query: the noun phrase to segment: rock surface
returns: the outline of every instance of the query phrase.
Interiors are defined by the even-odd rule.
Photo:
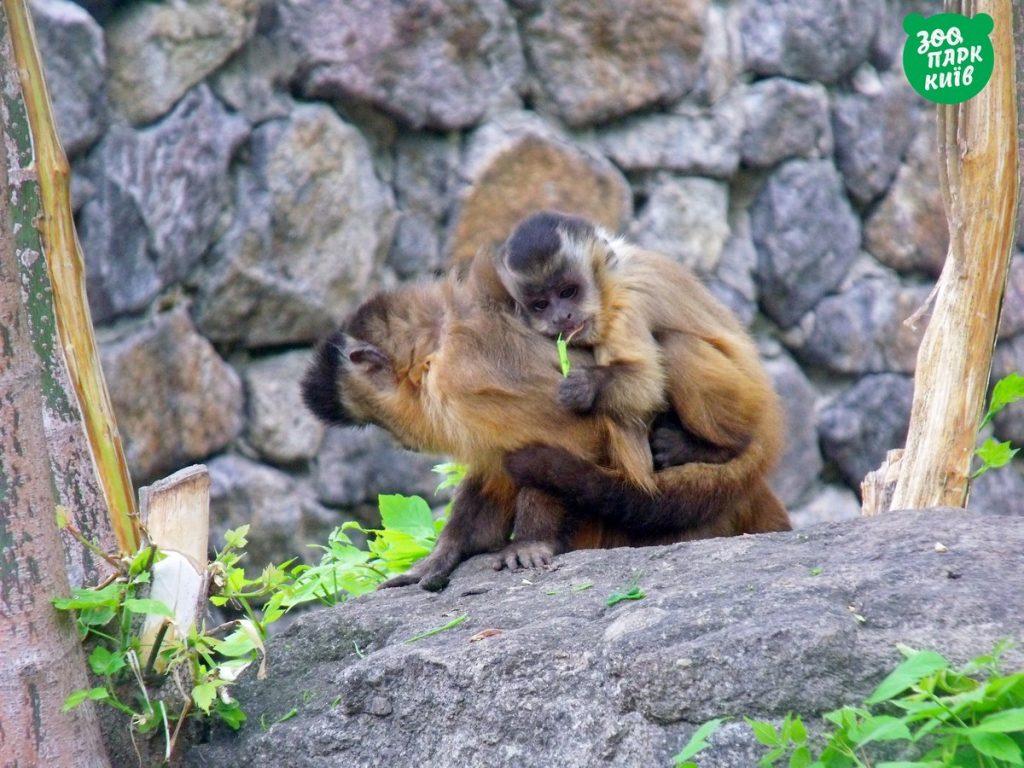
[[[701,177],[670,177],[662,179],[652,187],[646,207],[640,213],[630,230],[630,237],[639,245],[665,254],[704,277],[712,275],[718,267],[730,231],[728,221],[729,195],[727,185]]]
[[[761,168],[771,167],[783,160],[795,157],[818,158],[827,156],[831,153],[833,145],[832,129],[829,118],[829,102],[827,90],[819,84],[804,84],[784,78],[767,78],[753,84],[743,96],[744,124],[741,143],[742,159],[749,166]]]
[[[235,152],[249,132],[243,120],[228,113],[205,85],[190,92],[164,121],[139,132],[121,124],[111,128],[85,164],[85,174],[93,189],[80,214],[79,225],[87,272],[88,293],[94,319],[100,321],[142,308],[167,286],[182,279],[195,267],[221,229],[221,218],[230,200],[229,164]]]
[[[625,178],[604,158],[586,153],[573,145],[561,134],[525,113],[511,113],[503,116],[477,130],[470,138],[463,172],[468,182],[459,197],[458,208],[449,235],[449,249],[453,264],[466,264],[478,251],[500,245],[520,219],[539,209],[552,208],[574,212],[613,230],[620,230],[631,212],[631,194]]]
[[[236,220],[215,249],[207,274],[200,277],[202,288],[197,306],[197,325],[213,340],[256,346],[312,341],[329,331],[359,304],[389,249],[394,223],[394,205],[391,193],[377,178],[365,139],[323,104],[297,107],[287,120],[268,121],[252,132],[251,163],[236,179]]]
[[[870,67],[866,67],[864,81],[860,91],[841,93],[836,97],[833,112],[833,124],[837,149],[837,164],[844,177],[846,187],[853,199],[860,204],[867,204],[886,190],[898,170],[902,157],[914,136],[919,121],[915,110],[921,104],[902,72],[891,72],[880,78]]]
[[[787,343],[806,361],[840,373],[864,373],[886,372],[913,373],[920,341],[927,324],[927,315],[913,329],[904,322],[925,303],[930,291],[927,286],[903,286],[892,277],[870,277],[856,282],[846,290],[823,299],[801,323],[797,331],[786,336]]]
[[[243,379],[247,396],[247,427],[245,435],[246,441],[271,463],[289,465],[309,459],[316,455],[324,436],[324,427],[302,403],[299,382],[313,356],[305,351],[295,351],[257,360],[244,369]]]
[[[484,556],[460,567],[446,591],[432,595],[413,586],[369,595],[337,607],[309,612],[268,644],[268,679],[243,681],[237,693],[250,718],[238,736],[218,730],[211,743],[194,747],[186,757],[187,766],[288,765],[297,768],[423,764],[438,768],[491,765],[587,767],[667,765],[700,723],[720,715],[776,719],[797,711],[814,728],[821,713],[865,697],[901,658],[895,644],[934,649],[958,663],[990,650],[1001,637],[1021,638],[1019,553],[1024,546],[1022,518],[932,509],[818,526],[803,531],[647,548],[571,553],[557,558],[558,569],[545,573],[495,573]],[[741,722],[720,732],[700,758],[701,767],[750,768],[764,751]],[[608,607],[605,598],[636,577],[647,597]],[[410,638],[462,616],[466,620],[450,629],[412,643]],[[1024,655],[1019,646],[1004,657],[1008,669],[1020,668]]]
[[[206,457],[222,449],[238,435],[243,425],[243,393],[238,374],[222,360],[209,342],[197,333],[184,309],[177,308],[99,338],[102,365],[105,372],[113,405],[125,443],[125,452],[133,478],[139,484]]]
[[[208,464],[211,481],[210,522],[210,541],[217,548],[223,547],[225,531],[246,524],[250,525],[245,566],[250,569],[257,564],[282,563],[293,558],[309,563],[318,561],[321,553],[308,545],[313,542],[326,543],[330,531],[350,518],[340,515],[318,503],[311,490],[283,472],[237,455],[219,456]]]
[[[889,190],[865,222],[865,247],[878,260],[901,272],[918,271],[935,277],[939,274],[945,260],[949,239],[948,229],[941,197],[936,145],[935,128],[930,122],[918,132],[910,146],[905,162],[900,168]]]
[[[817,440],[816,416],[816,394],[813,387],[796,363],[785,354],[765,361],[765,367],[780,398],[784,409],[786,428],[785,451],[772,478],[772,487],[787,509],[801,502],[822,469],[823,463]]]
[[[881,19],[885,0],[870,0],[836,3],[831,0],[773,0],[769,3],[758,0],[744,0],[741,29],[747,67],[755,73],[767,75],[783,75],[800,79],[812,79],[832,84],[867,59]]]
[[[734,99],[725,99],[711,108],[685,106],[670,114],[658,114],[632,117],[594,133],[596,144],[616,165],[628,171],[673,170],[681,173],[726,178],[735,172],[739,163],[739,148],[743,117],[740,103]]]
[[[826,457],[837,464],[841,474],[851,488],[859,491],[860,483],[868,472],[878,468],[888,450],[895,446],[903,446],[906,438],[913,394],[913,380],[909,377],[892,374],[866,375],[822,410],[819,421],[819,431],[822,449]]]
[[[280,4],[283,32],[297,52],[301,65],[299,81],[306,95],[326,99],[353,99],[367,102],[401,118],[414,127],[459,128],[477,123],[490,109],[513,95],[525,69],[515,23],[505,3],[500,0],[433,0],[413,4],[396,0],[381,3],[370,0],[345,2],[289,0]]]
[[[569,126],[603,122],[653,104],[672,104],[695,84],[698,74],[697,60],[702,48],[709,0],[541,0],[533,5],[522,26],[526,51],[540,85],[538,104],[557,113]]]
[[[759,255],[758,276],[761,289],[761,303],[764,311],[784,328],[792,325],[821,298],[840,283],[856,257],[861,237],[859,222],[843,192],[839,176],[829,161],[792,160],[779,167],[768,180],[754,202],[751,211],[751,226],[753,239]]]
[[[132,3],[112,19],[107,27],[111,72],[111,97],[118,110],[136,124],[147,123],[167,112],[186,92],[213,71],[245,43],[254,30],[259,8],[259,0],[178,0],[165,3]]]

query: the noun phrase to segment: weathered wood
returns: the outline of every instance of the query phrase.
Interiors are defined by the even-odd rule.
[[[1014,240],[1019,188],[1017,114],[1011,8],[1007,0],[947,0],[945,10],[972,16],[983,11],[993,17],[994,66],[991,81],[981,93],[963,104],[938,106],[940,167],[950,233],[950,247],[939,282],[934,310],[918,354],[913,405],[907,441],[892,502],[892,509],[965,506],[977,430],[985,400],[1002,298]]]
[[[89,703],[64,715],[60,708],[73,690],[88,687],[83,654],[73,620],[52,608],[50,597],[69,595],[62,545],[54,514],[58,499],[44,421],[44,403],[51,373],[33,334],[30,299],[15,243],[15,221],[21,231],[31,228],[31,221],[12,215],[8,177],[9,144],[3,130],[9,116],[6,90],[0,122],[0,259],[0,762],[6,766],[108,766],[93,703]]]
[[[209,474],[205,465],[194,465],[180,470],[168,477],[140,489],[140,514],[150,542],[164,549],[172,549],[187,555],[199,568],[205,568],[207,561],[209,521]]]
[[[878,515],[890,509],[903,454],[903,449],[896,449],[887,452],[885,459],[878,469],[867,474],[861,484],[862,504],[862,516],[870,517]]]
[[[140,490],[140,513],[150,544],[157,546],[166,557],[153,566],[150,597],[166,604],[174,612],[173,632],[183,639],[205,611],[207,587],[207,556],[209,521],[209,475],[205,466],[195,465],[181,470],[170,476]],[[141,658],[147,660],[164,624],[163,617],[148,615],[140,632]],[[154,668],[162,672],[158,661]]]
[[[121,442],[99,360],[85,289],[84,262],[74,226],[70,194],[70,168],[58,137],[31,21],[25,0],[2,0],[15,65],[7,71],[18,73],[34,149],[38,188],[44,214],[40,223],[56,323],[64,359],[56,349],[52,350],[52,366],[66,367],[97,474],[111,526],[121,552],[135,552],[140,542],[133,490]],[[67,507],[73,516],[79,512],[73,503]]]

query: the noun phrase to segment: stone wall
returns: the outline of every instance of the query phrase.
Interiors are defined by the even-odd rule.
[[[296,384],[313,344],[373,289],[434,274],[504,235],[518,218],[539,205],[576,210],[692,266],[754,331],[789,413],[789,450],[775,484],[798,524],[855,516],[858,482],[905,434],[919,333],[902,323],[926,298],[943,261],[947,241],[935,163],[934,110],[911,91],[899,69],[903,14],[939,10],[939,1],[719,0],[425,0],[415,3],[332,0],[186,0],[172,3],[32,0],[59,124],[74,168],[74,199],[104,364],[136,483],[145,483],[190,462],[206,461],[213,473],[215,530],[250,521],[259,532],[254,559],[291,557],[350,514],[370,520],[378,492],[431,493],[433,459],[402,452],[379,430],[322,430],[301,407]],[[1024,268],[1013,267],[996,368],[1013,371],[1024,348]],[[993,474],[976,488],[984,507],[999,509],[1024,493],[1024,479],[1017,468]],[[1024,414],[998,419],[996,433],[1024,442]]]

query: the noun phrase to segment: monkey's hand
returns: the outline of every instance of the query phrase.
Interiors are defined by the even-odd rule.
[[[563,406],[576,413],[588,413],[593,409],[600,389],[600,380],[593,369],[578,367],[570,371],[569,375],[560,381],[558,391],[558,402]]]
[[[541,541],[528,541],[520,542],[516,541],[509,544],[505,549],[498,553],[493,562],[493,570],[501,570],[506,567],[511,571],[527,568],[547,569],[551,567],[555,549],[552,543]]]
[[[408,571],[393,577],[378,585],[376,589],[386,589],[414,584],[418,584],[423,589],[434,592],[441,591],[448,585],[450,574],[460,562],[460,558],[456,557],[449,551],[441,549],[435,549],[435,551],[417,563]]]

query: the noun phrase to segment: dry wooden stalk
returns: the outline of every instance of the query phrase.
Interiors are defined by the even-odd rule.
[[[935,307],[918,354],[910,427],[891,509],[965,506],[977,429],[984,405],[1000,309],[1015,233],[1019,180],[1011,4],[1003,0],[947,0],[945,10],[972,16],[983,11],[993,17],[994,66],[991,81],[981,93],[963,104],[938,106],[940,166],[950,232],[950,247],[938,286]]]
[[[41,226],[54,300],[57,323],[69,376],[79,402],[86,432],[119,547],[126,553],[136,552],[140,541],[134,495],[121,442],[99,360],[85,291],[84,262],[74,226],[70,196],[69,165],[58,137],[31,21],[24,0],[2,0],[18,67],[33,139],[44,216]]]
[[[152,567],[153,576],[149,596],[166,604],[174,614],[173,632],[182,639],[202,615],[206,604],[207,551],[209,524],[209,475],[205,466],[195,465],[181,470],[170,476],[140,490],[140,511],[150,544],[157,546],[166,557]],[[163,617],[148,614],[140,634],[141,658],[147,660],[165,621]],[[162,672],[161,666],[158,662],[154,668]]]

